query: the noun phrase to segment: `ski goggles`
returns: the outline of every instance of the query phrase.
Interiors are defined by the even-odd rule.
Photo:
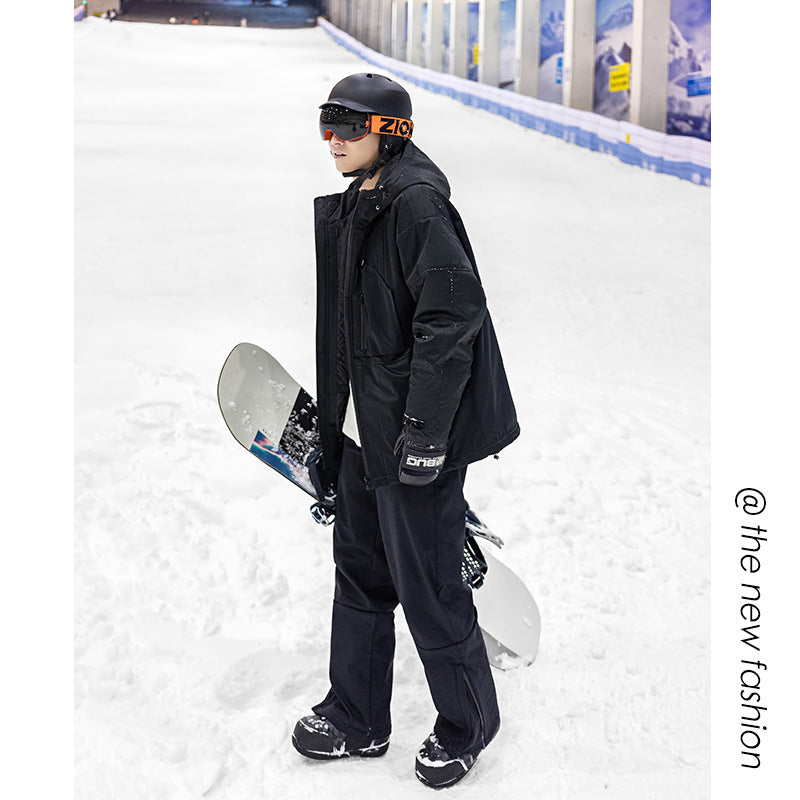
[[[322,107],[319,121],[320,133],[323,140],[328,140],[335,136],[344,141],[357,141],[365,137],[371,132],[410,138],[413,130],[413,121],[406,119],[354,111],[338,106]]]

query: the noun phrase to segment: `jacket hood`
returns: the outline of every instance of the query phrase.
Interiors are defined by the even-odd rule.
[[[390,202],[396,198],[399,194],[410,186],[418,184],[428,184],[445,199],[449,199],[451,194],[449,184],[444,174],[413,141],[408,141],[402,151],[391,159],[384,167],[379,182],[380,186],[385,198]]]

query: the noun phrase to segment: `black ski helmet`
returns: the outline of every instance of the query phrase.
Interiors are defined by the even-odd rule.
[[[348,76],[337,83],[330,92],[328,99],[323,105],[338,105],[356,111],[366,112],[410,120],[412,115],[412,106],[410,97],[404,88],[388,77],[372,73],[361,73]]]
[[[346,77],[339,81],[331,90],[327,101],[320,106],[321,110],[327,106],[339,106],[354,111],[377,114],[383,116],[411,120],[412,114],[412,105],[410,97],[405,89],[392,79],[376,73],[358,73]],[[366,173],[370,175],[395,154],[403,150],[407,137],[382,133],[380,139],[380,153],[378,159]],[[346,173],[344,177],[349,177],[351,173]]]

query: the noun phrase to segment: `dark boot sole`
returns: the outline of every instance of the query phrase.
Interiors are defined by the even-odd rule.
[[[420,782],[429,787],[435,789],[443,789],[452,786],[457,783],[469,774],[470,770],[463,772],[454,778],[447,782],[441,783],[433,783],[423,776],[419,771],[415,770],[415,773]]]
[[[383,756],[388,751],[389,741],[383,744],[373,748],[362,748],[357,750],[345,751],[338,753],[332,753],[320,751],[314,751],[303,749],[297,741],[294,735],[292,735],[292,743],[295,749],[302,755],[310,759],[330,761],[350,757],[375,758]]]
[[[468,767],[462,762],[463,771],[452,777],[445,779],[440,775],[440,781],[435,781],[430,778],[421,771],[421,766],[424,770],[418,759],[415,765],[415,773],[418,779],[425,785],[434,789],[440,789],[452,786],[460,781],[471,772],[475,765],[477,758],[473,758]],[[433,773],[432,778],[439,770],[428,770]]]

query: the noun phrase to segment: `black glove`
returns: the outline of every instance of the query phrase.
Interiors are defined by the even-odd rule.
[[[396,442],[394,453],[400,456],[398,474],[400,482],[407,485],[421,486],[430,484],[437,478],[444,464],[446,452],[446,443],[431,443],[424,434],[424,424],[420,421],[404,415],[404,422],[402,431]]]

